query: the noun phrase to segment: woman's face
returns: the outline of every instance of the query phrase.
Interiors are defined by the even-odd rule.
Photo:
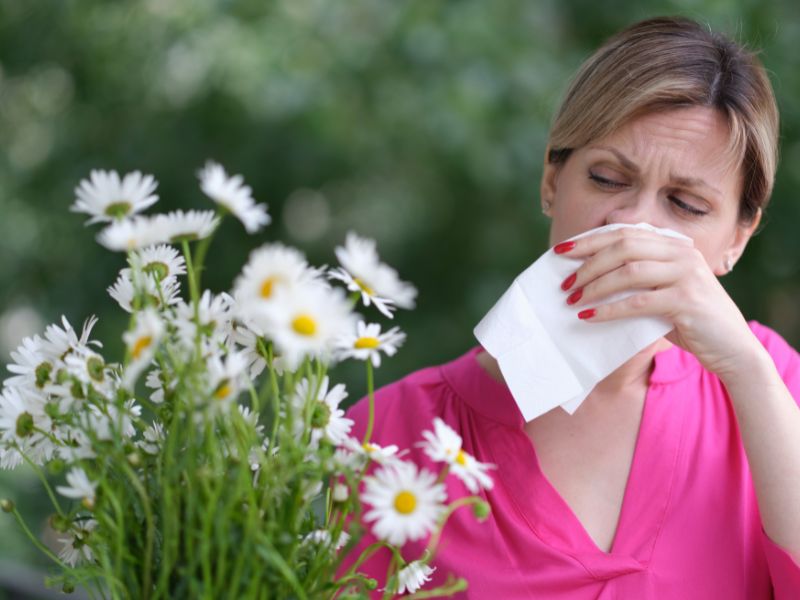
[[[611,223],[646,223],[680,232],[692,238],[714,272],[723,275],[725,257],[737,260],[758,222],[743,226],[737,221],[742,182],[738,166],[730,166],[724,154],[729,134],[725,119],[715,110],[702,106],[646,115],[630,122],[612,135],[573,151],[565,163],[557,166],[545,164],[541,190],[543,209],[551,218],[550,246],[587,230]]]

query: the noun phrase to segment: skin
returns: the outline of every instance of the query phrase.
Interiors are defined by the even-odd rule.
[[[541,186],[542,209],[552,220],[550,240],[552,246],[584,231],[607,224],[645,222],[685,234],[693,244],[645,231],[625,229],[582,238],[566,256],[585,259],[564,299],[580,289],[582,298],[573,303],[576,309],[597,308],[589,323],[638,316],[655,316],[668,319],[676,328],[665,338],[644,350],[599,383],[572,418],[555,410],[529,423],[526,429],[536,445],[552,442],[553,457],[570,445],[557,446],[557,438],[568,435],[573,441],[589,434],[600,449],[608,444],[608,490],[601,481],[581,486],[580,477],[589,477],[597,462],[588,462],[581,471],[580,455],[550,462],[552,480],[558,477],[559,467],[578,464],[556,484],[589,531],[593,519],[608,520],[618,515],[654,354],[674,343],[695,355],[705,368],[717,374],[729,392],[750,466],[766,534],[800,563],[800,410],[775,369],[771,358],[749,328],[744,317],[717,279],[726,273],[726,259],[735,264],[759,222],[742,223],[738,217],[742,180],[740,169],[724,156],[729,134],[724,117],[709,107],[691,107],[642,116],[605,138],[578,149],[561,165],[545,164]],[[477,359],[494,377],[502,379],[496,361],[483,352]],[[615,303],[603,303],[604,298],[624,290],[637,290],[633,296]],[[614,525],[596,528],[606,539],[600,546],[611,547]],[[619,431],[620,420],[636,425]],[[595,491],[608,507],[598,507]]]

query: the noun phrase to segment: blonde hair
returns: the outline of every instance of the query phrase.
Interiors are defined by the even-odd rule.
[[[572,151],[611,134],[622,126],[641,115],[685,107],[702,106],[714,108],[726,117],[730,130],[729,147],[725,150],[741,171],[743,183],[739,212],[740,223],[751,223],[757,212],[765,207],[771,195],[778,158],[778,112],[772,88],[764,68],[754,53],[724,36],[710,31],[695,21],[680,17],[660,17],[639,22],[616,34],[583,63],[570,85],[552,124],[549,139],[548,162],[558,164],[565,162]]]

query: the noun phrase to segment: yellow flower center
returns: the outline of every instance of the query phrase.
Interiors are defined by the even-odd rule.
[[[279,277],[269,277],[262,282],[260,290],[260,294],[263,299],[268,299],[272,296],[274,289],[274,285],[279,281]]]
[[[316,323],[312,316],[305,314],[303,314],[296,317],[292,322],[292,327],[295,332],[301,335],[312,337],[315,334],[317,327]]]
[[[455,460],[456,463],[462,466],[465,466],[467,461],[467,456],[466,454],[463,450],[459,450]]]
[[[232,390],[232,387],[229,381],[226,379],[221,382],[217,387],[213,394],[214,398],[218,400],[223,400],[229,396]]]
[[[366,294],[370,296],[374,296],[375,294],[374,290],[367,285],[364,281],[356,277],[354,281]]]
[[[416,498],[412,492],[405,490],[403,490],[396,495],[394,503],[394,506],[397,512],[401,514],[410,514],[415,510],[416,504]]]
[[[152,342],[152,336],[142,336],[136,340],[131,351],[131,353],[134,359],[138,359],[144,350],[150,346]]]
[[[363,448],[364,449],[366,453],[371,453],[379,448],[378,447],[378,446],[369,442],[362,444]]]
[[[380,342],[378,338],[372,337],[361,337],[356,340],[354,347],[357,349],[372,349],[380,347]]]

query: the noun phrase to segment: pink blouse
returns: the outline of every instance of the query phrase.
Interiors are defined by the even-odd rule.
[[[475,360],[479,346],[446,365],[423,369],[376,391],[376,419],[372,441],[382,445],[395,444],[410,451],[406,458],[435,471],[439,470],[416,444],[437,415],[462,435],[464,449],[481,461],[495,464],[493,489],[481,493],[491,506],[491,517],[479,524],[468,507],[457,510],[446,525],[435,561],[434,579],[423,590],[443,582],[450,572],[466,578],[470,585],[461,598],[505,600],[543,598],[578,600],[796,599],[800,597],[800,566],[763,532],[750,473],[732,406],[718,377],[704,369],[693,356],[675,346],[656,355],[612,551],[602,552],[540,469],[535,449],[523,429],[524,421],[507,387],[492,379]],[[794,398],[800,402],[800,356],[773,330],[752,321],[751,329],[769,351]],[[390,555],[383,549],[362,567],[383,586]],[[352,435],[363,436],[369,408],[364,398],[348,411],[356,423]],[[446,489],[451,500],[469,493],[459,479],[449,476]],[[402,551],[407,561],[419,558],[427,540],[406,543]],[[355,552],[375,540],[368,534]]]

